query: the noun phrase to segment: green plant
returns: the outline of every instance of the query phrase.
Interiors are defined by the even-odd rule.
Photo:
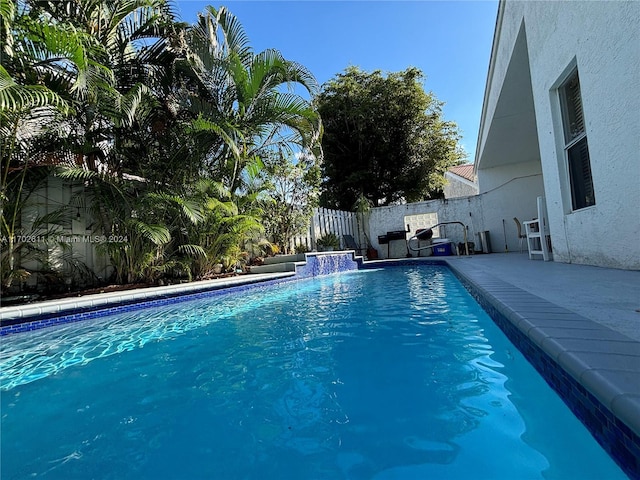
[[[353,209],[356,213],[356,218],[358,230],[358,234],[360,237],[360,231],[364,235],[366,242],[368,248],[371,247],[371,242],[367,233],[366,228],[365,219],[369,214],[374,204],[368,199],[367,199],[363,193],[361,193],[353,206]]]
[[[297,244],[295,247],[295,252],[296,254],[300,254],[309,252],[309,248],[304,244]]]
[[[317,195],[322,124],[312,99],[320,88],[309,70],[272,49],[255,53],[239,21],[225,8],[207,8],[193,25],[176,23],[171,0],[54,1],[46,2],[0,0],[2,63],[0,69],[0,242],[0,280],[4,286],[19,285],[32,271],[49,269],[49,244],[45,242],[40,250],[19,238],[55,238],[83,224],[73,223],[76,213],[95,238],[117,239],[96,244],[93,257],[107,259],[115,281],[121,283],[164,281],[163,277],[204,278],[221,263],[232,270],[243,266],[251,256],[273,255],[290,244],[267,234],[268,219],[279,218],[279,210],[264,210],[270,186],[283,178],[301,191],[270,199],[276,205],[280,197],[295,203],[293,228],[306,229],[306,222],[296,220],[301,210],[305,221]],[[59,207],[66,217],[60,225],[33,217],[37,212],[30,197],[41,166],[56,166],[56,176],[72,188],[72,201]],[[277,151],[283,171],[264,168],[263,158],[268,158]],[[60,250],[70,245],[56,245],[56,261]]]
[[[308,230],[311,217],[319,195],[320,171],[316,158],[311,155],[299,155],[295,158],[281,151],[276,154],[268,155],[264,162],[267,179],[263,208],[266,214],[263,218],[263,223],[268,237],[283,248],[284,253],[290,253],[293,238]]]
[[[321,247],[326,247],[339,248],[340,244],[340,240],[336,234],[330,232],[321,237],[317,239],[316,244]]]
[[[189,84],[197,87],[185,101],[194,117],[190,123],[192,134],[207,156],[213,158],[208,167],[233,195],[243,190],[246,168],[266,150],[289,150],[301,148],[320,153],[321,120],[313,103],[297,93],[296,86],[312,96],[318,91],[317,82],[309,70],[297,63],[285,59],[279,51],[270,48],[258,54],[254,52],[240,23],[224,6],[217,10],[209,5],[186,34],[190,71]],[[284,86],[290,88],[286,94],[281,90]]]

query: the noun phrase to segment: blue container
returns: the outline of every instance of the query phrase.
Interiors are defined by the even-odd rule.
[[[452,250],[451,243],[449,243],[447,239],[443,239],[439,242],[434,242],[433,253],[434,256],[448,256],[452,255]],[[440,243],[445,241],[448,243]]]

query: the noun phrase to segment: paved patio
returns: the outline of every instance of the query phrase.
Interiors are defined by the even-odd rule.
[[[527,253],[498,253],[486,255],[478,255],[467,257],[447,257],[453,266],[464,262],[465,268],[476,269],[509,283],[532,294],[619,332],[635,340],[640,342],[640,271],[634,271],[611,269],[581,265],[529,260]]]

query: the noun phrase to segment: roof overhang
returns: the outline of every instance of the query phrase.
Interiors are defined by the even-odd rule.
[[[501,55],[501,48],[509,48],[509,45],[500,45],[499,39],[504,4],[501,2],[495,37],[482,114],[477,152],[475,162],[475,170],[487,169],[505,165],[535,161],[540,158],[528,52],[524,21],[522,22],[512,50],[504,76],[495,72],[496,56]],[[497,98],[492,112],[488,110],[491,98]]]

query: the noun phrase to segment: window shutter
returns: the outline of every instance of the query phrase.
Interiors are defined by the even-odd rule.
[[[584,208],[595,204],[595,199],[590,162],[587,140],[586,136],[568,150],[569,167],[572,187],[572,201],[574,210]]]
[[[566,106],[565,135],[565,142],[569,143],[579,136],[585,133],[584,117],[583,114],[579,79],[577,73],[566,83],[564,90],[564,95]]]
[[[577,69],[559,89],[565,140],[565,148],[568,164],[569,182],[571,191],[572,209],[576,210],[595,205],[595,198],[585,124],[582,105],[580,84]]]

